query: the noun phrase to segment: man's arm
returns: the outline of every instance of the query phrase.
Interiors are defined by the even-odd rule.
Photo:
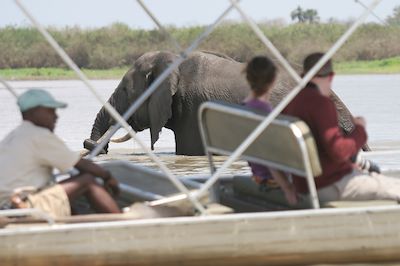
[[[85,173],[89,173],[97,177],[100,177],[105,181],[110,178],[112,177],[110,172],[89,160],[82,158],[75,164],[75,168],[77,168],[80,172]]]
[[[75,164],[75,168],[76,168],[82,173],[88,173],[93,175],[94,176],[102,178],[104,182],[104,186],[112,191],[114,195],[118,195],[119,191],[118,181],[112,176],[111,172],[105,169],[89,160],[82,158]]]
[[[323,149],[332,160],[339,161],[346,161],[356,154],[362,146],[366,143],[367,137],[365,129],[361,124],[357,124],[352,132],[348,135],[344,135],[338,124],[338,119],[336,110],[333,102],[329,101],[323,102],[321,101],[317,109],[319,111],[313,113],[317,132],[317,136],[313,136],[317,139],[317,145],[322,145]]]

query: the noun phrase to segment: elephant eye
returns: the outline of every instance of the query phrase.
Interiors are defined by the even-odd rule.
[[[154,80],[153,74],[152,72],[148,72],[145,76],[146,82],[146,87],[149,87],[152,83]]]

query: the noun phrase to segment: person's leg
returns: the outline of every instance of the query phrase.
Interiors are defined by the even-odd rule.
[[[68,196],[62,186],[58,184],[52,186],[44,188],[44,189],[36,193],[31,194],[27,196],[27,200],[25,202],[29,208],[36,208],[48,213],[54,217],[67,217],[71,215],[71,208]]]
[[[84,195],[87,199],[92,207],[99,213],[121,213],[121,211],[116,203],[109,193],[105,189],[104,187],[97,183],[97,182],[93,176],[89,174],[82,174],[69,178],[59,183],[63,188],[68,196],[70,203],[79,197],[79,196]]]
[[[382,175],[378,174],[363,173],[359,171],[353,171],[351,174],[347,175],[341,180],[337,184],[340,191],[342,201],[343,200],[393,200],[400,201],[400,180]]]
[[[340,199],[340,195],[339,190],[335,184],[333,184],[328,186],[317,190],[318,197],[320,202],[323,202],[336,201]]]

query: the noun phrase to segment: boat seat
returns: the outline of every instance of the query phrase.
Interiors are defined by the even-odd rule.
[[[247,175],[241,175],[239,176],[234,176],[232,182],[233,191],[237,197],[241,198],[246,201],[252,202],[256,204],[267,206],[271,205],[270,209],[276,210],[279,209],[304,209],[311,208],[310,201],[306,198],[300,198],[298,204],[294,206],[291,206],[288,204],[283,192],[280,188],[268,188],[261,190],[259,185],[251,179],[251,176]]]
[[[117,199],[118,205],[122,208],[129,207],[134,202],[152,201],[161,199],[165,197],[170,197],[180,192],[172,182],[167,177],[164,173],[141,165],[130,162],[117,160],[113,160],[111,161],[104,161],[100,163],[103,167],[111,172],[115,178],[119,181],[121,193],[119,195]],[[190,179],[183,178],[179,180],[190,190],[198,189],[202,184]],[[88,205],[85,209],[91,209]],[[82,214],[86,212],[78,212]]]
[[[310,199],[311,205],[315,208],[320,208],[315,186],[314,177],[320,175],[322,171],[319,160],[316,145],[308,126],[302,121],[294,117],[284,115],[280,115],[271,123],[241,155],[242,159],[301,176],[306,177],[310,193]],[[199,113],[199,121],[202,138],[206,154],[208,155],[211,169],[215,172],[215,166],[212,158],[213,154],[228,155],[234,152],[237,148],[265,118],[267,113],[252,109],[241,105],[216,102],[205,102],[200,106]]]
[[[273,204],[273,210],[282,209],[306,209],[312,207],[307,199],[303,197],[299,198],[298,204],[294,206],[289,206],[282,190],[278,188],[274,188],[266,190],[260,190],[260,186],[251,179],[251,176],[247,175],[233,176],[233,190],[237,196],[247,201],[253,202],[255,204],[260,204],[266,206]],[[339,208],[362,207],[383,206],[398,205],[397,201],[391,200],[366,200],[364,201],[338,201],[320,202],[320,206],[324,208]]]
[[[306,178],[310,194],[309,201],[301,199],[296,208],[319,208],[321,204],[324,207],[347,207],[385,205],[397,204],[397,201],[340,201],[320,203],[317,195],[314,178],[322,173],[316,145],[311,132],[306,123],[294,117],[283,115],[279,115],[255,140],[241,155],[241,159],[263,165],[289,173]],[[205,151],[209,159],[211,170],[216,170],[213,160],[213,154],[226,155],[231,155],[265,118],[267,113],[240,105],[220,102],[205,102],[199,108],[199,124]],[[281,190],[260,191],[258,185],[249,178],[235,177],[233,181],[233,191],[243,197],[250,197],[256,200],[272,203],[283,208],[291,208],[287,204],[284,196]]]
[[[205,206],[206,210],[206,212],[208,215],[212,215],[225,214],[233,213],[234,211],[233,209],[227,206],[220,204],[216,202],[211,202],[213,203],[210,203]]]
[[[398,205],[398,202],[393,200],[365,200],[363,201],[332,201],[323,203],[322,207],[327,208],[343,208],[360,207],[364,207],[383,206],[387,206]]]

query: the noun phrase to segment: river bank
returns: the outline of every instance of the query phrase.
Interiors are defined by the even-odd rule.
[[[79,79],[73,70],[62,68],[15,68],[13,69],[0,69],[0,76],[7,80],[68,80]],[[90,79],[119,79],[125,74],[129,67],[122,68],[100,69],[82,69],[85,75]]]
[[[391,58],[379,60],[363,61],[359,61],[343,62],[335,64],[335,69],[338,74],[342,74],[346,75],[351,74],[396,74],[400,73],[400,56]]]
[[[391,74],[400,73],[400,57],[395,57],[387,59],[367,61],[356,61],[335,63],[335,67],[337,74],[345,75],[362,74]],[[7,80],[54,80],[77,79],[76,74],[71,69],[57,68],[16,68],[14,69],[0,69],[0,76]],[[120,79],[126,72],[129,68],[127,65],[126,67],[106,69],[83,69],[83,71],[88,78],[93,79]]]

